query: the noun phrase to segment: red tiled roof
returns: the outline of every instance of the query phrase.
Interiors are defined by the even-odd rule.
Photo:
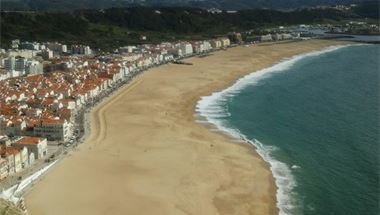
[[[23,137],[15,143],[20,144],[37,144],[41,142],[42,140],[41,138],[35,137]]]

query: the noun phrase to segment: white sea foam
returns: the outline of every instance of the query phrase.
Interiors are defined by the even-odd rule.
[[[292,167],[290,168],[295,169],[300,169],[301,167],[296,165],[292,165]]]
[[[197,113],[207,121],[215,126],[217,130],[230,135],[235,138],[241,139],[253,145],[258,153],[266,162],[270,164],[270,169],[274,177],[277,188],[276,199],[277,197],[277,205],[280,215],[286,215],[302,213],[301,209],[298,204],[293,190],[295,188],[296,184],[292,171],[287,164],[277,160],[272,155],[273,151],[277,150],[276,147],[263,144],[258,140],[255,139],[251,140],[249,139],[237,129],[232,127],[227,124],[225,118],[230,115],[226,105],[228,101],[246,87],[254,85],[278,72],[284,71],[290,68],[298,61],[307,57],[316,56],[342,48],[351,45],[342,45],[340,46],[332,46],[319,51],[315,51],[295,56],[291,58],[287,58],[272,66],[252,73],[238,80],[231,86],[219,92],[215,92],[208,96],[203,97],[198,102],[196,108]]]

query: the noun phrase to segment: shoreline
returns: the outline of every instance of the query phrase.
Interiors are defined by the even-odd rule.
[[[278,73],[297,62],[308,57],[316,56],[351,46],[355,46],[357,44],[348,44],[346,45],[340,45],[330,46],[322,49],[304,53],[280,60],[269,67],[256,71],[254,71],[236,80],[233,84],[222,90],[213,92],[210,95],[202,97],[197,103],[195,113],[196,122],[205,125],[205,127],[213,131],[218,132],[236,141],[245,143],[252,147],[265,162],[265,167],[270,169],[275,181],[274,189],[276,193],[276,204],[277,208],[281,214],[291,214],[292,208],[295,208],[296,200],[292,199],[291,192],[295,185],[295,180],[292,175],[291,169],[288,165],[277,160],[271,156],[271,149],[266,149],[264,145],[256,139],[248,139],[239,129],[224,124],[219,118],[230,114],[228,110],[221,110],[226,103],[224,101],[234,96],[247,86],[251,86],[254,85],[262,79],[268,78],[264,76],[267,75],[270,77],[273,73]],[[282,166],[281,175],[275,168],[279,166]],[[215,110],[215,106],[222,108]]]
[[[207,85],[215,85],[195,88],[184,91],[182,96],[189,96],[188,100],[178,103],[181,112],[176,113],[177,109],[171,109],[161,110],[166,106],[165,101],[174,102],[169,98],[165,98],[163,102],[158,101],[155,95],[145,98],[144,92],[136,92],[135,88],[147,82],[153,83],[159,76],[150,74],[166,71],[175,77],[183,69],[185,74],[180,79],[192,78],[194,84],[203,78],[203,72],[207,70],[207,61],[211,58],[217,62],[224,62],[215,58],[227,55],[239,55],[239,51],[244,52],[244,49],[257,49],[258,45],[250,47],[236,47],[223,52],[217,52],[205,58],[194,57],[184,60],[202,64],[198,68],[175,65],[165,65],[138,76],[128,84],[119,89],[116,93],[92,109],[89,115],[91,129],[84,144],[79,145],[78,151],[71,152],[72,156],[68,157],[56,167],[26,196],[27,204],[33,214],[49,214],[53,211],[59,211],[59,214],[65,214],[65,209],[60,203],[68,204],[69,211],[76,210],[71,214],[101,214],[107,211],[122,212],[153,212],[161,214],[184,212],[192,214],[200,211],[204,214],[225,214],[232,209],[235,214],[243,214],[249,211],[260,211],[266,214],[276,214],[277,210],[275,206],[276,199],[274,195],[276,189],[273,178],[268,170],[268,164],[247,144],[231,144],[231,138],[217,134],[201,125],[194,120],[194,113],[195,105],[202,95],[230,86],[238,79],[258,69],[254,68],[247,72],[244,66],[234,65],[237,63],[231,63],[231,68],[218,68],[229,70],[234,66],[240,71],[236,74],[232,71],[216,83],[212,80],[217,74],[215,70],[206,78],[211,80]],[[123,188],[130,195],[126,196],[110,184],[105,185],[109,188],[99,192],[105,194],[113,190],[119,194],[111,201],[105,201],[106,209],[100,205],[96,205],[93,210],[89,204],[80,205],[74,200],[63,198],[69,190],[73,191],[79,189],[90,192],[96,187],[96,183],[87,182],[93,186],[86,184],[86,178],[94,176],[100,177],[103,181],[109,179],[119,183],[124,181],[117,178],[107,178],[101,171],[111,171],[111,176],[117,176],[124,179],[134,177],[140,179],[129,185]],[[132,146],[116,144],[121,139],[107,133],[115,134],[106,126],[117,124],[113,113],[118,116],[126,117],[131,125],[126,128],[139,133],[152,132],[153,136],[148,138],[136,136],[132,134],[124,136],[132,140]],[[302,53],[345,42],[329,41],[313,41],[288,44],[275,43],[268,46],[289,46],[309,44],[314,46],[295,51]],[[98,168],[88,164],[88,159],[99,165],[110,162],[114,166],[114,155],[124,163],[120,168],[125,169],[126,173],[115,173],[107,168]],[[167,83],[171,87],[164,89],[171,92],[162,92],[157,88],[158,93],[162,93],[170,98],[178,89],[183,89],[177,84],[161,78],[157,86]],[[254,169],[261,167],[254,176],[263,184],[252,185],[252,178],[248,177],[254,171],[246,166],[245,159],[250,160],[255,163]],[[104,200],[101,196],[93,197],[84,193],[72,198],[89,198],[91,203],[95,203]],[[142,185],[139,180],[144,181],[144,185],[151,187],[146,192],[161,190],[166,194],[149,194],[139,191]],[[144,156],[146,159],[137,158],[134,153],[140,153],[162,149],[162,153],[151,153],[153,158]],[[123,197],[133,202],[139,199],[136,206],[144,204],[145,208],[137,208],[133,205],[120,206]],[[222,168],[213,172],[222,177],[215,179],[215,183],[210,183],[211,177],[208,172],[212,166]],[[182,198],[190,194],[196,199],[192,199],[193,203],[179,201],[171,197],[172,193]],[[179,179],[181,183],[173,193],[171,182],[162,188],[156,188],[159,183],[172,181],[174,185]],[[159,113],[158,117],[151,112],[150,107],[144,110],[140,100],[145,100]],[[157,168],[161,169],[163,164],[178,170],[178,174],[163,170],[156,172]],[[178,144],[174,141],[167,145],[165,141],[170,139],[178,133],[176,139],[184,144]],[[128,106],[132,109],[121,115],[116,114],[126,110],[118,109],[121,105]],[[152,174],[163,178],[159,182],[146,178]],[[220,157],[215,151],[227,154],[230,149],[236,150],[231,155]],[[151,114],[153,118],[141,116],[140,119],[134,119],[136,113],[145,114]],[[187,157],[193,161],[193,167],[180,160]],[[139,90],[155,94],[154,88],[145,89],[142,85]],[[58,188],[54,191],[55,183],[65,184],[67,189]],[[271,62],[264,63],[261,67],[265,68],[277,62],[274,58]],[[106,152],[112,156],[101,155],[95,159],[92,154]],[[184,153],[193,154],[193,156],[176,157],[176,153]],[[164,140],[158,141],[158,147],[149,143],[155,138]],[[203,167],[199,160],[203,156],[208,158],[204,161],[208,167]],[[190,73],[203,68],[198,76],[192,77]],[[241,174],[242,179],[231,178],[231,173]],[[107,149],[107,143],[113,147],[117,146],[119,150]],[[180,169],[170,162],[176,161],[182,165]],[[191,129],[185,132],[180,131],[190,125]],[[244,158],[234,157],[244,152]],[[81,181],[77,181],[78,176],[86,177]],[[249,193],[241,189],[245,186],[249,189]],[[243,199],[237,197],[243,194],[248,196]],[[202,144],[212,142],[211,146],[203,146]],[[162,158],[163,154],[171,158],[167,160]],[[133,140],[138,140],[140,145],[133,144]],[[137,169],[128,167],[132,162]],[[52,196],[56,197],[47,200],[45,196]],[[121,155],[134,157],[133,159],[125,158]],[[152,160],[153,164],[146,164],[147,160]],[[189,191],[195,188],[201,193]],[[268,178],[272,178],[270,183],[265,182]],[[179,125],[172,125],[179,119]],[[261,190],[252,196],[251,192]],[[289,56],[285,53],[285,57],[294,56],[291,52]],[[168,133],[163,135],[157,134],[161,132]],[[238,182],[245,185],[234,185]],[[130,99],[122,99],[128,95]],[[233,171],[225,174],[225,170]],[[141,172],[140,167],[147,171]],[[175,146],[180,149],[170,149]],[[113,108],[114,112],[106,109]],[[224,144],[216,145],[220,141]],[[184,145],[187,141],[190,146]],[[250,202],[254,199],[259,202]],[[151,85],[145,84],[145,88]],[[141,127],[138,131],[135,127]],[[193,169],[190,173],[187,169]],[[152,127],[151,123],[157,125]],[[204,149],[199,151],[198,147]],[[67,174],[69,179],[65,180]],[[194,178],[192,175],[200,176]],[[186,182],[183,186],[182,180]],[[203,194],[201,199],[199,193]],[[210,198],[214,199],[210,203]]]

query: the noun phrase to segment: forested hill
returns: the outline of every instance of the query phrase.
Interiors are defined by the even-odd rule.
[[[193,8],[166,8],[136,7],[134,8],[114,8],[103,10],[81,10],[69,13],[55,12],[2,12],[0,21],[1,27],[1,43],[3,47],[12,39],[17,39],[39,41],[60,41],[70,43],[82,43],[101,48],[110,48],[132,43],[158,42],[164,40],[189,39],[198,39],[217,34],[223,34],[230,31],[238,31],[256,28],[280,25],[305,24],[327,22],[337,22],[343,20],[360,18],[366,15],[360,15],[354,11],[342,11],[331,9],[306,9],[284,12],[273,10],[244,10],[233,13],[211,13],[206,10]],[[147,36],[148,40],[144,41],[139,40],[141,35]]]
[[[56,11],[71,11],[79,9],[104,9],[114,7],[129,7],[135,5],[143,6],[174,7],[182,6],[204,8],[217,8],[227,10],[256,9],[263,8],[278,9],[307,7],[321,5],[351,4],[352,3],[362,2],[364,0],[111,0],[36,0],[0,0],[3,10],[33,10]]]

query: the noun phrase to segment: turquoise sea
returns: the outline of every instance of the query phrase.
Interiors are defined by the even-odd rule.
[[[354,45],[332,47],[319,51],[297,56],[283,61],[271,67],[251,74],[241,79],[227,89],[202,98],[197,107],[198,112],[211,123],[215,124],[218,129],[228,133],[237,138],[242,138],[254,145],[259,153],[270,165],[276,180],[277,189],[277,204],[281,214],[330,215],[379,215],[380,193],[379,176],[380,172],[379,147],[379,115],[380,45]]]

